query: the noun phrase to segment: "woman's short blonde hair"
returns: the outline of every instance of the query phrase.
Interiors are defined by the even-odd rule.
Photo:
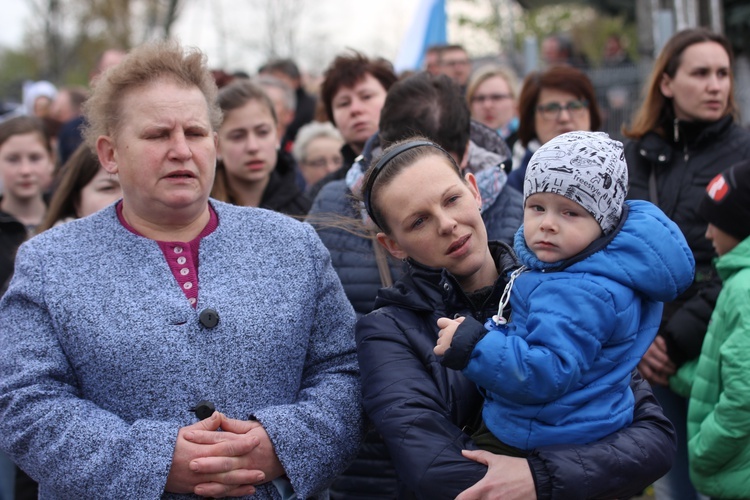
[[[313,121],[305,125],[300,128],[294,142],[292,153],[297,163],[304,163],[307,159],[307,149],[309,144],[316,139],[322,137],[333,139],[341,142],[342,146],[345,142],[339,130],[330,122],[317,122]]]
[[[519,84],[519,79],[514,71],[509,67],[491,64],[483,66],[477,69],[472,75],[467,86],[466,95],[467,103],[471,106],[472,100],[479,86],[485,81],[493,77],[500,77],[507,83],[512,98],[515,102],[518,98]]]
[[[123,121],[123,110],[121,105],[125,95],[132,90],[141,88],[160,80],[169,80],[185,87],[197,87],[205,97],[212,127],[215,131],[220,125],[222,113],[216,102],[217,86],[206,64],[206,56],[197,49],[183,49],[178,42],[170,40],[146,43],[132,50],[121,63],[109,69],[97,80],[91,95],[83,107],[87,122],[84,132],[84,140],[95,151],[98,136],[116,136]]]

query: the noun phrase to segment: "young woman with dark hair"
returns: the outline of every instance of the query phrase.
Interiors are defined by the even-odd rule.
[[[674,468],[655,485],[657,499],[698,499],[689,477],[686,438],[687,398],[668,389],[669,379],[682,364],[699,356],[711,314],[722,285],[711,264],[716,255],[711,243],[705,236],[706,223],[698,213],[697,208],[709,181],[727,167],[750,157],[750,133],[737,123],[737,108],[734,98],[733,55],[728,39],[703,28],[692,28],[677,33],[666,43],[656,61],[644,89],[643,102],[630,127],[622,131],[631,141],[626,144],[625,153],[630,172],[629,198],[649,200],[660,207],[682,230],[694,255],[696,266],[696,276],[693,285],[676,300],[665,304],[660,332],[638,366],[643,376],[655,386],[654,391],[678,433],[678,452]]]

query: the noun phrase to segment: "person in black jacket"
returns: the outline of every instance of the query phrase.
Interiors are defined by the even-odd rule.
[[[294,142],[300,128],[314,120],[316,105],[316,97],[307,92],[303,86],[302,79],[302,75],[296,63],[291,59],[275,59],[267,62],[262,66],[258,70],[259,75],[269,75],[285,82],[293,90],[295,103],[293,119],[286,129],[282,138],[282,145],[290,144]]]
[[[15,255],[18,248],[27,238],[33,235],[37,225],[42,221],[47,209],[44,194],[51,182],[54,165],[54,157],[49,133],[43,121],[37,117],[27,116],[19,116],[0,123],[0,202],[0,288],[4,285],[13,273]]]
[[[41,119],[30,116],[19,116],[0,123],[0,185],[4,194],[0,197],[0,296],[2,296],[13,273],[16,253],[19,247],[28,237],[32,236],[45,214],[47,207],[43,194],[49,186],[54,165],[54,156],[49,131]],[[0,489],[0,497],[7,491],[15,491],[15,498],[23,500],[37,497],[38,491],[37,484],[22,470],[14,465],[4,453],[0,452],[0,480],[4,483]]]
[[[246,79],[239,79],[222,88],[219,93],[218,103],[224,114],[222,123],[218,131],[218,157],[216,177],[211,194],[213,198],[238,205],[260,207],[295,216],[304,216],[309,210],[311,202],[298,186],[296,179],[296,169],[291,154],[281,150],[276,128],[278,121],[272,101],[261,87]]]
[[[670,469],[675,447],[674,430],[657,405],[647,383],[634,371],[631,384],[635,400],[633,424],[594,443],[533,449],[527,458],[501,456],[477,449],[469,436],[478,424],[482,399],[475,385],[459,372],[444,368],[432,350],[438,335],[437,318],[469,315],[482,321],[494,313],[507,279],[507,272],[520,266],[509,245],[499,242],[489,242],[480,212],[481,200],[473,174],[463,177],[455,160],[439,146],[420,138],[410,138],[388,147],[365,176],[362,194],[369,218],[380,230],[377,241],[395,257],[405,260],[408,270],[392,287],[379,290],[374,311],[358,320],[356,333],[365,411],[385,440],[402,484],[399,498],[462,499],[482,497],[490,492],[494,498],[512,499],[591,498],[618,498],[632,496]]]
[[[639,369],[645,378],[655,385],[654,391],[678,434],[678,449],[674,467],[655,487],[657,499],[698,499],[689,479],[686,438],[687,400],[668,390],[669,378],[680,365],[698,357],[721,284],[711,264],[716,255],[710,241],[705,238],[706,223],[698,214],[697,209],[709,181],[727,167],[750,157],[750,133],[736,123],[737,107],[733,94],[732,49],[726,38],[701,27],[678,32],[665,45],[654,66],[644,94],[645,98],[630,128],[623,131],[631,140],[625,150],[629,171],[629,198],[649,200],[659,206],[680,228],[693,252],[696,264],[696,275],[693,285],[675,301],[665,304],[661,327],[656,339],[639,364]]]
[[[493,130],[470,119],[469,109],[457,85],[445,75],[433,76],[422,73],[401,80],[390,88],[380,115],[380,131],[367,142],[361,160],[350,167],[345,179],[328,182],[315,199],[310,213],[312,222],[324,222],[341,217],[361,220],[359,203],[352,203],[353,196],[359,196],[361,182],[373,156],[381,151],[381,147],[418,133],[429,137],[465,164],[466,171],[476,176],[479,189],[483,195],[483,220],[493,239],[510,242],[521,223],[523,212],[523,201],[521,193],[505,185],[506,175],[501,164],[509,158],[509,151],[501,137]],[[386,252],[366,234],[359,235],[338,227],[321,224],[318,228],[319,235],[331,254],[331,261],[358,316],[371,312],[378,289],[403,274],[403,263],[395,259],[386,259]],[[378,432],[369,432],[361,451],[351,468],[335,482],[331,491],[332,500],[343,498],[394,498],[390,492],[395,488],[395,475]]]

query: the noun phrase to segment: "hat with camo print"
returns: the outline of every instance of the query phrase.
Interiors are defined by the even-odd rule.
[[[527,168],[524,183],[524,202],[531,194],[547,192],[561,195],[579,204],[592,215],[601,228],[604,234],[611,232],[619,223],[628,186],[628,171],[622,143],[611,138],[606,133],[578,131],[565,133],[554,138],[543,145],[532,155]]]

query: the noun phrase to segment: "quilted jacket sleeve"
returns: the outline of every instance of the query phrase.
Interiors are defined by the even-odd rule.
[[[742,455],[747,453],[746,448],[750,433],[750,406],[747,396],[750,392],[750,355],[750,305],[747,301],[747,290],[732,286],[731,282],[726,290],[725,301],[717,311],[719,318],[714,317],[712,324],[721,327],[718,333],[713,327],[706,338],[706,344],[699,360],[690,401],[689,420],[689,434],[694,426],[693,420],[697,418],[698,430],[689,440],[690,467],[704,477],[727,471],[727,464],[732,463],[730,470],[743,461]]]
[[[628,498],[639,493],[647,486],[668,472],[672,465],[676,449],[676,436],[671,422],[666,418],[649,385],[635,370],[630,384],[635,397],[634,421],[631,425],[594,443],[577,446],[559,446],[536,449],[528,459],[535,477],[538,499],[603,498]]]
[[[463,457],[460,450],[476,448],[460,427],[453,422],[449,404],[441,394],[435,377],[441,377],[445,372],[436,359],[426,367],[406,334],[394,319],[379,309],[357,321],[357,338],[363,393],[363,403],[367,414],[385,440],[400,479],[422,499],[451,499],[480,480],[486,472],[486,467]],[[453,386],[454,394],[460,398],[462,394],[460,388]],[[473,391],[473,387],[466,385],[468,391]],[[423,348],[431,348],[426,343]]]

